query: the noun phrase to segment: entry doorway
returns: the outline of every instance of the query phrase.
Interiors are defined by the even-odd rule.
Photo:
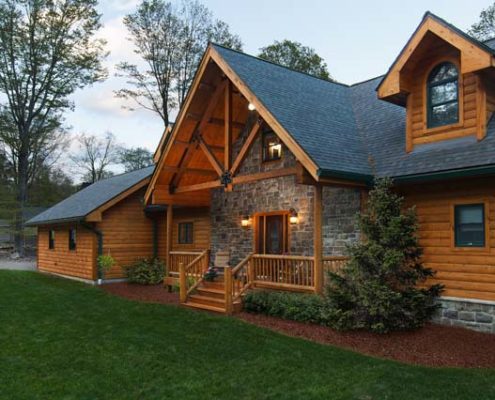
[[[259,213],[255,215],[255,227],[254,231],[255,249],[256,253],[261,254],[287,254],[289,251],[289,211],[281,211],[279,212]]]

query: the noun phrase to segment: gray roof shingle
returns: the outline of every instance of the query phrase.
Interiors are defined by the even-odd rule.
[[[96,182],[55,205],[47,210],[39,214],[27,222],[27,225],[41,225],[50,223],[79,220],[125,191],[152,175],[155,166],[145,168],[116,176]]]

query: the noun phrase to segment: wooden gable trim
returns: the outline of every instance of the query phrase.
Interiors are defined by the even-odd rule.
[[[163,147],[167,137],[169,136],[172,129],[171,125],[170,125],[165,128],[165,129],[162,135],[159,143],[154,154],[153,159],[154,163],[156,164],[159,160],[162,153]]]
[[[384,98],[400,94],[401,92],[408,91],[403,82],[401,82],[400,75],[402,69],[428,32],[432,33],[459,50],[461,55],[461,74],[477,71],[489,67],[495,66],[494,58],[490,53],[463,36],[450,27],[436,19],[431,15],[427,15],[420,24],[409,40],[397,59],[392,65],[389,71],[377,88],[379,98]]]
[[[236,159],[234,161],[230,170],[231,175],[235,175],[242,164],[257,136],[263,123],[263,122],[259,117],[258,119],[252,128],[244,143],[239,152]]]
[[[209,49],[211,57],[244,97],[252,104],[253,104],[260,115],[263,119],[274,131],[295,156],[306,168],[317,181],[319,178],[317,173],[318,167],[316,164],[269,111],[264,105],[245,84],[222,57],[211,45]]]
[[[103,212],[104,212],[118,203],[147,185],[150,181],[151,177],[148,177],[116,196],[87,215],[85,218],[86,222],[102,222],[102,216]]]

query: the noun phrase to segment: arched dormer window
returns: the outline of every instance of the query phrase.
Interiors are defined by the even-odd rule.
[[[428,128],[432,128],[455,123],[459,121],[459,106],[458,71],[455,65],[449,62],[445,62],[435,67],[431,72],[427,80],[428,122]]]

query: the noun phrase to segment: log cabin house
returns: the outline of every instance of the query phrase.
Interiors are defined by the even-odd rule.
[[[134,192],[145,199],[141,210],[154,220],[155,253],[164,258],[168,267],[167,283],[179,282],[182,302],[189,306],[230,313],[246,290],[255,287],[321,293],[326,269],[338,269],[345,261],[345,245],[359,239],[355,216],[362,208],[373,176],[390,176],[408,205],[416,205],[420,223],[419,235],[426,265],[438,271],[434,281],[446,285],[439,322],[495,332],[495,195],[493,187],[495,167],[495,40],[479,42],[433,14],[427,12],[420,24],[385,75],[351,86],[323,80],[235,51],[213,44],[208,47],[174,126],[165,132],[155,154],[155,167],[144,192]],[[223,281],[209,284],[202,277],[208,265],[226,266]],[[40,269],[47,270],[45,258],[49,244],[46,228],[40,228]],[[134,236],[124,235],[111,239],[125,246],[134,243]]]

